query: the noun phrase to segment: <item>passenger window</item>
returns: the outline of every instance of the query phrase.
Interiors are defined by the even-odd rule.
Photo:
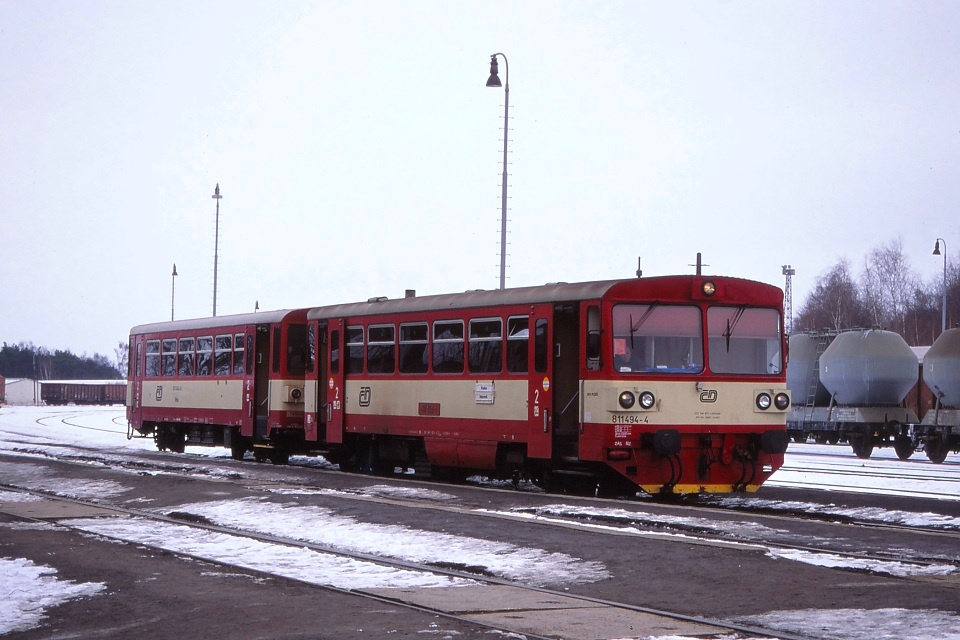
[[[346,330],[347,353],[346,368],[345,373],[350,374],[358,374],[363,372],[363,326],[348,326]]]
[[[164,339],[162,342],[162,351],[161,355],[162,367],[162,375],[169,377],[175,376],[177,369],[176,361],[177,355],[177,339]]]
[[[508,318],[507,329],[507,371],[514,373],[526,373],[528,369],[529,335],[529,318],[525,316]]]
[[[214,370],[216,376],[226,376],[230,375],[233,355],[234,351],[233,336],[229,335],[217,335],[215,341]],[[240,343],[242,349],[242,339]]]
[[[399,368],[401,373],[414,374],[426,373],[428,369],[428,325],[424,323],[400,324],[400,361]]]
[[[160,375],[161,367],[160,353],[161,349],[159,340],[148,340],[146,343],[145,368],[145,377],[156,377]]]
[[[393,325],[371,325],[368,329],[367,368],[368,373],[393,374],[395,367],[395,329]]]
[[[253,335],[246,336],[246,347],[244,350],[244,334],[235,334],[235,345],[233,369],[235,375],[243,375],[245,369],[247,375],[251,375],[253,371]]]
[[[179,341],[179,349],[177,371],[179,376],[194,376],[194,338],[181,338]]]
[[[492,319],[471,319],[469,325],[470,330],[469,347],[469,370],[473,373],[500,373],[502,369],[502,321],[499,317]]]
[[[212,372],[212,358],[213,336],[197,337],[196,371],[198,376],[210,376]]]
[[[433,330],[433,373],[462,373],[464,369],[464,331],[463,320],[449,321],[435,322]]]

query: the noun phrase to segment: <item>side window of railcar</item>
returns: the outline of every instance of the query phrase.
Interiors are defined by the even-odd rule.
[[[218,335],[215,339],[215,348],[214,365],[215,375],[220,376],[228,376],[231,372],[232,360],[234,352],[233,336],[229,335]],[[242,349],[242,339],[240,345]]]
[[[179,376],[194,376],[194,354],[195,342],[193,338],[181,338],[179,341],[179,350],[177,370]]]
[[[213,340],[212,336],[197,337],[196,364],[196,371],[198,376],[210,376],[212,373],[212,362]]]
[[[145,350],[146,350],[145,359],[145,377],[156,377],[160,375],[161,368],[160,365],[160,353],[161,349],[159,340],[147,340]]]
[[[331,374],[339,374],[340,368],[340,330],[335,329],[330,332],[330,370]]]
[[[454,321],[438,321],[433,324],[433,373],[462,373],[464,369],[464,325],[462,320]]]
[[[142,369],[141,368],[142,346],[143,346],[141,342],[138,342],[136,346],[136,361],[135,365],[136,371],[136,378],[140,378]]]
[[[286,350],[287,358],[287,374],[294,376],[303,376],[306,370],[308,354],[307,335],[307,325],[299,324],[289,326],[287,334],[287,346]]]
[[[539,373],[546,372],[547,368],[549,348],[548,340],[547,319],[537,319],[535,326],[535,370]]]
[[[502,319],[498,318],[474,319],[469,321],[469,343],[468,364],[470,373],[498,373],[502,371],[502,350],[503,346],[502,325]]]
[[[400,325],[400,360],[399,369],[401,373],[414,374],[426,373],[428,369],[428,325],[424,323],[408,323]]]
[[[613,348],[612,359],[615,370],[622,373],[676,373],[693,374],[703,371],[703,346],[700,308],[693,306],[653,304],[619,304],[614,306],[612,314],[613,336]]]
[[[177,339],[164,339],[161,346],[162,349],[161,356],[162,376],[172,376],[176,375],[177,343]]]
[[[371,325],[368,329],[367,368],[368,373],[392,374],[395,369],[395,327],[391,325]]]
[[[246,347],[244,350],[244,334],[235,334],[235,341],[234,364],[234,375],[243,375],[245,366],[246,375],[252,375],[253,371],[253,335],[246,335]]]
[[[350,374],[358,374],[363,372],[363,326],[348,326],[346,329],[347,355],[345,373]]]
[[[317,325],[308,325],[307,331],[308,345],[308,355],[306,365],[306,371],[310,372],[314,372],[314,364],[316,360],[317,346]]]
[[[712,306],[707,311],[709,367],[715,373],[742,374],[780,374],[783,365],[780,344],[780,312],[775,308],[757,308]]]
[[[528,369],[529,327],[529,318],[525,316],[507,318],[507,347],[506,358],[508,371],[514,373],[526,373]]]
[[[272,368],[274,373],[279,373],[280,369],[281,339],[281,327],[274,327],[272,349]]]

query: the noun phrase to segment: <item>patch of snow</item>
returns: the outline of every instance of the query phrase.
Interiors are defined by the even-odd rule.
[[[133,543],[153,546],[177,553],[299,580],[313,584],[349,590],[395,587],[418,588],[444,588],[477,584],[470,580],[441,576],[421,571],[404,570],[319,552],[309,549],[269,543],[238,536],[169,523],[161,523],[137,517],[71,519],[70,526],[83,531]]]
[[[422,564],[479,568],[493,575],[534,585],[586,582],[595,582],[611,576],[602,563],[586,561],[566,554],[471,537],[413,529],[405,526],[365,523],[321,507],[271,503],[252,498],[240,500],[194,503],[169,509],[202,516],[218,524],[256,532],[293,538],[359,553],[372,554]]]
[[[61,580],[56,577],[56,569],[42,565],[37,565],[25,558],[12,558],[0,557],[0,635],[31,629],[39,625],[42,621],[46,610],[73,599],[94,596],[106,588],[103,583],[78,583],[68,580]]]
[[[881,609],[875,610],[853,609],[811,609],[794,611],[776,611],[754,616],[738,617],[733,621],[743,624],[753,624],[806,637],[834,640],[902,640],[908,638],[914,640],[960,640],[960,618],[955,613],[937,610]]]

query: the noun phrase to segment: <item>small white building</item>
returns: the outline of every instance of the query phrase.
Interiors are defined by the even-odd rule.
[[[5,380],[4,403],[10,405],[35,405],[40,404],[40,392],[39,383],[33,379],[21,378],[8,378]]]

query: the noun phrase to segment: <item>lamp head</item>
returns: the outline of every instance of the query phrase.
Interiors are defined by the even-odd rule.
[[[939,238],[935,243],[935,247],[933,251],[933,255],[941,255],[941,253],[939,245]]]
[[[491,55],[490,76],[486,83],[486,87],[501,87],[502,85],[498,75],[498,63],[495,55]]]
[[[174,276],[174,277],[178,275],[175,263],[173,265],[172,276]]]

